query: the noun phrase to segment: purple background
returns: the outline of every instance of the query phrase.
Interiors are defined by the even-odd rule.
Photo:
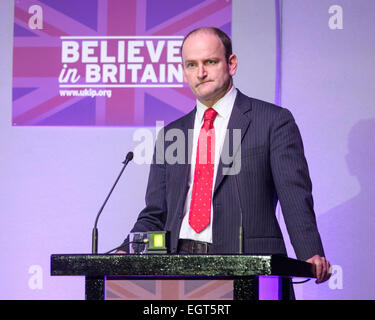
[[[243,92],[258,98],[274,102],[276,87],[281,88],[280,103],[292,111],[300,128],[310,169],[317,219],[327,257],[333,265],[342,267],[342,288],[337,288],[337,273],[331,281],[318,285],[313,282],[294,286],[298,299],[375,299],[374,280],[371,273],[375,258],[372,247],[374,240],[374,216],[372,211],[373,181],[375,110],[373,103],[375,64],[375,50],[374,21],[375,3],[371,0],[299,1],[281,0],[281,68],[280,81],[275,87],[276,54],[274,1],[233,1],[233,18],[232,31],[234,48],[240,58],[240,70],[235,79],[235,84]],[[3,101],[0,110],[0,269],[1,278],[0,299],[84,299],[84,282],[82,277],[51,277],[49,261],[51,253],[89,253],[91,249],[91,232],[95,216],[119,171],[125,154],[138,144],[133,139],[134,128],[56,127],[11,127],[13,8],[13,1],[2,1],[0,5],[0,37],[2,45],[0,51],[0,93]],[[111,198],[99,223],[100,238],[99,251],[104,252],[121,243],[144,204],[144,194],[148,173],[148,166],[131,163]],[[343,30],[330,30],[328,23],[331,15],[327,12],[331,5],[340,5],[343,9]],[[36,264],[42,268],[43,289],[31,289],[29,267]],[[289,244],[288,249],[290,256],[295,256]],[[280,209],[278,215],[282,221]]]
[[[282,56],[282,105],[291,109],[300,127],[312,178],[317,218],[327,257],[335,265],[342,267],[342,289],[329,289],[336,286],[333,282],[317,286],[312,282],[303,286],[303,299],[375,299],[375,280],[372,274],[375,257],[373,249],[375,224],[375,217],[373,213],[374,175],[373,167],[375,155],[373,138],[375,133],[375,109],[373,95],[375,91],[375,46],[374,21],[375,2],[370,0],[352,1],[348,0],[332,1],[283,1]],[[331,30],[328,26],[328,8],[332,5],[340,5],[343,10],[343,29]]]

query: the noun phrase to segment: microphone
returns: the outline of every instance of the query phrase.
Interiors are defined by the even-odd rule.
[[[98,252],[98,232],[97,225],[99,217],[105,206],[110,196],[118,182],[122,174],[128,163],[132,160],[134,155],[133,152],[128,152],[125,159],[122,163],[124,164],[122,169],[116,180],[109,193],[104,202],[97,215],[92,233],[92,254],[97,254]]]

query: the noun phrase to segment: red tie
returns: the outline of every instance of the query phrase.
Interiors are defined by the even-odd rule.
[[[213,108],[210,108],[205,111],[204,118],[204,123],[200,131],[198,142],[196,161],[194,175],[194,180],[189,215],[189,225],[194,229],[196,233],[200,233],[202,231],[210,224],[212,192],[214,169],[215,147],[215,133],[213,123],[217,113]]]

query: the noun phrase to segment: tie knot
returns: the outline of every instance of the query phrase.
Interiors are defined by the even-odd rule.
[[[211,123],[213,123],[214,120],[217,114],[217,113],[213,108],[209,108],[205,111],[204,116],[204,122],[209,121]]]

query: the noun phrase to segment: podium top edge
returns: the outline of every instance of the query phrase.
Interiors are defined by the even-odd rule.
[[[228,276],[273,275],[312,277],[312,272],[309,263],[278,255],[205,255],[154,254],[135,255],[113,254],[104,255],[96,254],[53,254],[51,257],[51,275],[84,275],[88,276],[103,275],[177,275],[204,275],[217,276],[221,275]]]

